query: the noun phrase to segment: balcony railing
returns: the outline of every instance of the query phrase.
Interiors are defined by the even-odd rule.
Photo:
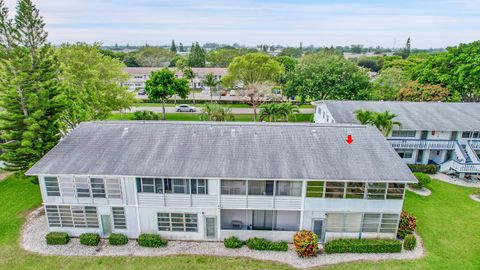
[[[453,170],[459,173],[480,173],[480,163],[469,163],[461,162],[457,160],[450,160],[443,163],[440,166],[440,172],[446,172],[450,170]]]
[[[471,142],[470,140],[470,144],[469,142],[471,148],[475,150],[480,150],[480,140],[472,140]]]
[[[449,150],[453,150],[455,147],[456,141],[452,140],[430,140],[410,139],[388,139],[392,147],[396,149],[428,149]]]

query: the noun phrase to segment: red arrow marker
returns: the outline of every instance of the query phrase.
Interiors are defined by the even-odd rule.
[[[350,144],[353,142],[352,135],[348,135],[346,141],[349,145]]]

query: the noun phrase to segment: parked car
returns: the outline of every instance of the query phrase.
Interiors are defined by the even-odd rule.
[[[231,90],[229,94],[231,96],[236,96],[236,94],[235,90]]]
[[[176,112],[196,112],[197,110],[197,108],[192,106],[190,106],[186,104],[182,104],[180,105],[175,107]]]
[[[139,90],[138,95],[146,95],[146,94],[145,90],[141,89],[143,90]]]
[[[227,95],[227,91],[221,91],[220,94],[222,96],[226,96]]]

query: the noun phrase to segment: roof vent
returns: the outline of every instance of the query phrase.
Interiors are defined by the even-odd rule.
[[[312,129],[311,131],[312,133],[316,133],[316,129]]]

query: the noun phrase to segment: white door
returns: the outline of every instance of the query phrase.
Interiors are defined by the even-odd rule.
[[[205,229],[206,239],[212,240],[216,240],[217,238],[217,221],[216,217],[206,217],[205,220]]]

